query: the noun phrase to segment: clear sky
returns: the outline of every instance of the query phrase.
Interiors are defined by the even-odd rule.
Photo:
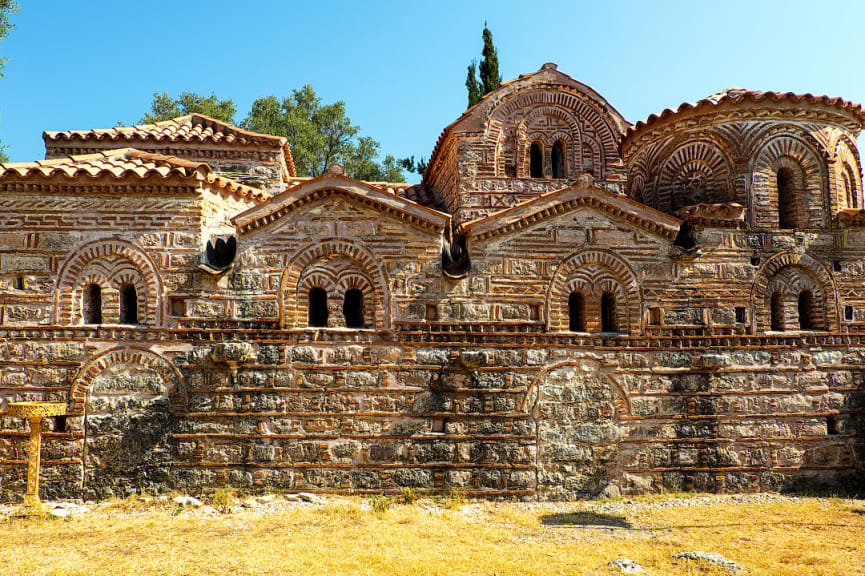
[[[308,82],[325,102],[344,99],[350,119],[394,156],[429,156],[441,130],[466,109],[465,68],[473,58],[480,59],[481,33],[485,20],[494,34],[503,80],[539,69],[544,62],[556,62],[560,70],[595,88],[631,122],[730,87],[826,94],[860,102],[865,100],[865,2],[763,1],[521,1],[329,1],[117,1],[19,0],[20,12],[11,18],[16,27],[0,45],[0,55],[9,58],[0,87],[0,138],[13,162],[44,158],[42,130],[108,128],[119,122],[134,123],[147,111],[154,91],[175,95],[184,90],[233,98],[238,107],[237,122],[244,118],[254,98],[272,93],[280,97]]]

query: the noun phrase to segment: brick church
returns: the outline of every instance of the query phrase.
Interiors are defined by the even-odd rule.
[[[297,177],[286,139],[248,131],[196,114],[150,125],[44,133],[46,160],[0,165],[0,500],[17,499],[26,475],[27,423],[4,413],[9,401],[65,401],[68,415],[44,420],[43,487],[45,495],[99,497],[165,489],[198,490],[216,486],[353,493],[460,490],[468,494],[549,499],[663,490],[744,491],[839,483],[862,478],[865,453],[865,215],[857,138],[865,123],[862,107],[840,98],[730,89],[631,124],[595,90],[548,65],[503,84],[443,130],[419,185],[356,181],[335,165],[316,178]]]

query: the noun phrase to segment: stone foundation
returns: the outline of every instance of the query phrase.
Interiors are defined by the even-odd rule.
[[[803,334],[786,337],[698,337],[667,350],[665,339],[556,337],[538,334],[306,331],[261,331],[257,332],[179,331],[157,335],[130,328],[125,335],[126,344],[96,338],[86,330],[6,331],[0,353],[4,402],[39,399],[67,401],[70,412],[64,422],[46,419],[43,454],[43,490],[48,497],[104,497],[139,490],[198,490],[225,485],[247,490],[275,489],[351,493],[390,493],[408,487],[420,492],[458,491],[489,497],[556,499],[661,490],[742,491],[777,489],[794,482],[832,484],[861,473],[864,337]],[[0,436],[2,499],[14,500],[24,492],[27,431],[25,422],[4,416]],[[222,335],[234,344],[214,341]]]

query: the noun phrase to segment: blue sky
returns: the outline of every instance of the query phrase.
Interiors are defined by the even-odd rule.
[[[652,2],[507,1],[367,2],[210,1],[86,2],[19,0],[21,11],[11,18],[16,27],[0,45],[0,55],[9,58],[0,87],[0,137],[12,161],[27,161],[44,157],[41,131],[111,127],[118,122],[134,123],[148,110],[153,92],[193,91],[235,99],[240,122],[255,98],[272,93],[280,97],[309,82],[325,102],[344,99],[351,119],[387,153],[428,157],[441,130],[464,111],[466,65],[482,51],[481,31],[486,20],[494,35],[504,80],[537,70],[545,61],[557,62],[560,70],[595,88],[631,122],[731,86],[841,96],[859,102],[865,100],[864,2],[815,3],[794,1]]]

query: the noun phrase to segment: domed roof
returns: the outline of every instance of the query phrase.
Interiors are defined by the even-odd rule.
[[[728,88],[692,103],[684,103],[674,110],[667,108],[659,114],[653,114],[629,128],[622,139],[622,152],[645,136],[668,123],[691,117],[732,112],[743,117],[767,110],[776,111],[780,114],[793,113],[799,116],[810,116],[809,111],[818,117],[829,115],[833,121],[844,125],[849,129],[857,133],[865,127],[865,112],[860,104],[837,97],[787,92],[759,91],[740,88]]]

